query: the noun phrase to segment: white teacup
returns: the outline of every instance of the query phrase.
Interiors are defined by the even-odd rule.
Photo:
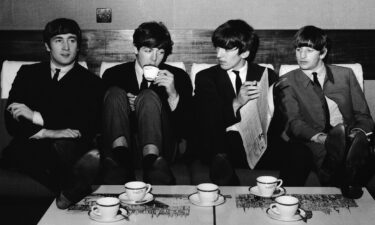
[[[159,70],[159,68],[155,66],[151,65],[145,65],[143,68],[143,73],[146,80],[150,81],[154,81],[158,74]]]
[[[124,209],[120,209],[120,201],[118,198],[112,197],[102,197],[104,198],[100,198],[97,200],[95,205],[91,207],[91,212],[102,219],[103,221],[107,220],[111,220],[115,218],[117,216],[119,209],[123,215],[127,215],[128,214],[126,210]]]
[[[138,201],[143,200],[146,194],[150,192],[151,188],[151,184],[147,184],[141,181],[132,181],[125,184],[125,191],[129,199],[130,200],[134,201]]]
[[[272,176],[260,176],[256,178],[257,184],[257,186],[260,194],[265,197],[271,197],[276,189],[280,188],[283,182],[282,180]]]
[[[219,197],[219,188],[216,184],[210,183],[202,183],[197,186],[198,196],[201,203],[211,203],[217,201]]]
[[[271,210],[276,214],[280,215],[281,218],[287,218],[285,219],[291,218],[295,215],[297,211],[299,206],[299,202],[298,198],[291,196],[280,196],[275,199],[276,203],[274,203],[270,204],[270,210]]]

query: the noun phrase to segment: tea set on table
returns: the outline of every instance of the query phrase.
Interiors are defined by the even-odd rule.
[[[154,201],[154,196],[150,191],[152,186],[141,181],[132,181],[125,184],[125,192],[121,193],[118,198],[112,197],[107,197],[99,198],[89,212],[89,217],[93,220],[100,222],[114,222],[125,219],[128,220],[129,214],[127,210],[123,208],[120,208],[120,205],[139,205]],[[270,205],[266,212],[270,218],[281,221],[292,221],[305,220],[306,216],[306,213],[303,209],[299,208],[299,200],[295,197],[287,195],[285,189],[281,186],[283,182],[282,180],[271,176],[261,176],[257,178],[257,185],[249,188],[250,194],[264,198],[272,198],[275,202]],[[189,201],[194,205],[202,207],[207,207],[218,206],[225,203],[225,197],[221,194],[218,185],[211,183],[204,183],[197,185],[197,192],[193,193],[188,196]]]
[[[299,202],[298,198],[292,196],[286,195],[286,190],[282,187],[283,181],[272,176],[261,176],[256,179],[257,185],[249,188],[249,193],[259,197],[268,198],[274,198],[274,203],[270,204],[269,208],[265,211],[270,218],[281,221],[291,221],[306,220],[306,213],[303,209],[299,208]]]

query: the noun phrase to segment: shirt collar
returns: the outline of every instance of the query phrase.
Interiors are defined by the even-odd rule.
[[[137,60],[135,62],[135,71],[138,78],[139,76],[142,77],[143,75],[143,70],[141,66],[139,64]]]
[[[248,71],[248,64],[246,60],[244,65],[244,67],[243,65],[240,69],[236,70],[240,72],[240,76],[242,80],[244,76],[244,79],[246,79],[247,69]],[[234,76],[234,69],[230,69],[226,72],[230,75],[233,74]]]
[[[71,64],[63,67],[60,67],[56,66],[51,60],[50,64],[52,77],[54,73],[55,75],[56,69],[60,69],[59,77],[61,80],[61,76],[62,77],[74,67],[74,63]]]
[[[305,74],[311,79],[309,80],[313,80],[312,72],[316,72],[319,79],[323,79],[324,81],[326,74],[326,70],[325,65],[323,62],[322,65],[314,70],[302,70],[304,73]]]
[[[143,77],[143,70],[141,66],[139,64],[137,60],[135,60],[135,69],[137,81],[139,85],[141,84]]]

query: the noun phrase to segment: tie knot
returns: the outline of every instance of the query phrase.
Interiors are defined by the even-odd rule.
[[[59,74],[61,70],[62,69],[57,69],[56,68],[55,73],[53,77],[53,81],[57,82],[58,80]]]
[[[322,87],[319,81],[317,75],[319,75],[315,72],[312,72],[313,77],[313,81],[316,86],[322,89]]]
[[[234,72],[236,76],[239,76],[240,72],[241,71],[233,70],[233,74]]]

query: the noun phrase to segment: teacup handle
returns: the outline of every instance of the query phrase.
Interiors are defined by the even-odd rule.
[[[93,213],[98,216],[101,216],[101,214],[98,207],[96,206],[98,205],[95,205],[91,207],[91,209],[92,213]]]
[[[119,209],[121,213],[121,215],[126,216],[124,217],[129,217],[129,211],[127,209],[123,208],[119,208]]]
[[[276,187],[276,189],[278,189],[282,186],[283,182],[283,180],[281,179],[277,179],[277,181],[275,182],[279,183]]]
[[[221,193],[219,188],[215,201],[215,202],[218,201],[219,197],[220,197],[220,193]]]
[[[272,205],[271,203],[269,207],[270,209],[271,210],[275,213],[279,215],[280,215],[280,213],[277,207],[277,203],[272,203]]]
[[[146,188],[147,186],[146,190],[145,194],[146,192],[146,194],[150,192],[152,186],[150,185],[152,184],[146,184]]]

